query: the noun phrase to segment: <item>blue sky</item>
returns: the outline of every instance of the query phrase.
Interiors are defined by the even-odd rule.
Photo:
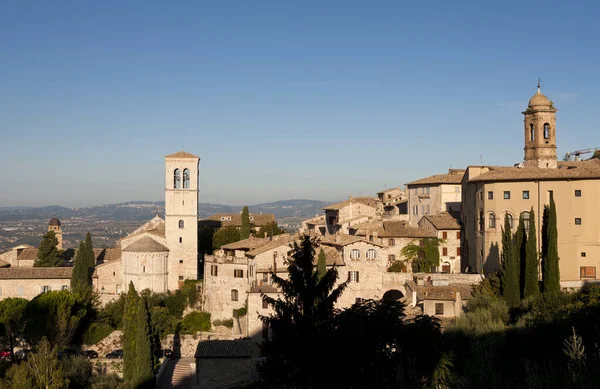
[[[373,195],[385,187],[401,186],[410,180],[473,164],[511,165],[522,160],[522,114],[540,76],[543,91],[557,106],[558,155],[581,148],[600,147],[600,130],[595,117],[600,101],[599,61],[600,6],[593,2],[493,2],[307,1],[301,2],[267,1],[138,1],[8,1],[0,2],[0,206],[58,204],[72,207],[135,200],[163,200],[163,156],[182,149],[201,156],[201,201],[228,204],[249,204],[294,198],[334,200],[353,195]]]

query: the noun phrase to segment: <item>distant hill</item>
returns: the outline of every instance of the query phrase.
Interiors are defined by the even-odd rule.
[[[41,207],[0,207],[0,221],[11,221],[49,219],[53,217],[62,218],[78,217],[99,220],[137,220],[142,221],[150,219],[157,214],[164,215],[164,201],[155,202],[141,201],[131,201],[123,203],[77,208],[68,208],[56,205]],[[315,200],[294,199],[254,205],[248,205],[251,213],[272,213],[279,219],[290,217],[299,218],[308,218],[323,211],[319,209],[331,203]],[[204,218],[217,213],[234,213],[241,212],[243,206],[235,206],[207,203],[199,203],[199,217]]]

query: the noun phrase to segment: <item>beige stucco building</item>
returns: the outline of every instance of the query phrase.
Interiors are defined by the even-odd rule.
[[[438,174],[410,182],[406,184],[408,195],[408,205],[409,221],[412,226],[416,226],[420,220],[425,215],[435,215],[441,212],[460,212],[461,206],[461,184],[465,169],[449,169],[448,174]]]
[[[541,252],[541,231],[544,206],[554,199],[557,211],[559,263],[561,282],[596,280],[596,272],[600,264],[600,159],[596,157],[585,161],[556,161],[556,107],[538,89],[524,112],[524,162],[511,167],[485,166],[469,166],[462,181],[463,221],[463,252],[472,271],[481,272],[495,271],[500,268],[501,230],[505,216],[509,216],[514,232],[521,214],[527,220],[531,217],[530,210],[534,210],[538,249]]]
[[[375,198],[369,197],[354,197],[350,196],[348,200],[339,203],[333,204],[323,208],[325,215],[326,235],[334,235],[339,233],[348,234],[351,226],[367,221],[374,218],[383,211],[383,204]]]

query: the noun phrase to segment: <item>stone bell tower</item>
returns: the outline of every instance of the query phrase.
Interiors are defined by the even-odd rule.
[[[55,217],[53,217],[49,222],[48,227],[48,231],[54,231],[56,237],[58,242],[57,245],[57,249],[62,251],[63,247],[63,240],[61,222]]]
[[[524,133],[525,137],[524,158],[525,167],[544,168],[557,168],[556,143],[556,112],[558,111],[553,104],[540,90],[540,84],[538,81],[538,88],[537,92],[530,100],[527,109],[522,113],[524,116]]]
[[[184,151],[165,156],[166,171],[165,184],[165,235],[169,251],[168,258],[168,290],[175,290],[181,288],[185,279],[198,279],[198,204],[199,182],[199,162],[200,158]]]

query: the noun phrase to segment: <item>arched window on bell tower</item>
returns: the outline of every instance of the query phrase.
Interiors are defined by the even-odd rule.
[[[176,189],[180,189],[181,185],[180,169],[175,169],[174,174],[174,181],[173,188]]]
[[[189,169],[185,168],[183,172],[183,189],[190,189],[190,173]]]
[[[534,141],[535,139],[535,137],[534,124],[530,124],[530,141]]]
[[[550,125],[547,123],[546,122],[543,126],[543,135],[544,139],[549,139],[550,135]]]

